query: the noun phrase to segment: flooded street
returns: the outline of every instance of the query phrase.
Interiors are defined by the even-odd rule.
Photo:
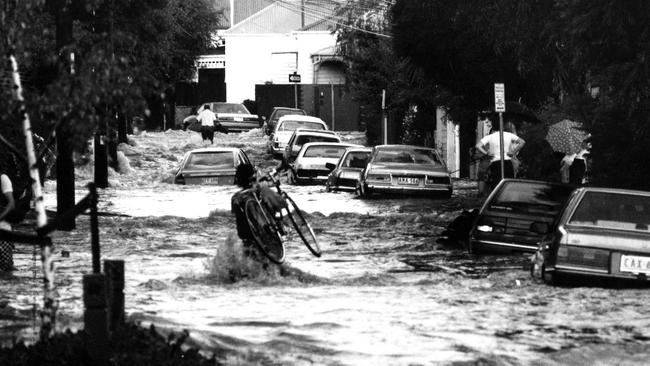
[[[282,186],[308,214],[323,249],[322,258],[313,257],[299,241],[288,243],[286,265],[267,271],[241,257],[229,200],[237,188],[214,186],[176,186],[164,182],[185,152],[202,144],[196,132],[172,131],[131,135],[134,145],[120,147],[132,170],[127,174],[110,173],[110,187],[100,191],[100,211],[112,214],[100,217],[100,238],[102,259],[124,259],[126,268],[126,309],[129,319],[170,331],[190,330],[190,343],[230,364],[325,365],[388,365],[455,364],[513,365],[613,364],[646,365],[650,356],[650,294],[646,288],[553,287],[533,282],[526,267],[528,256],[471,256],[461,249],[447,246],[437,240],[447,224],[463,210],[478,205],[473,182],[457,180],[451,200],[431,198],[380,198],[363,201],[346,192],[326,193],[323,186]],[[52,233],[57,267],[56,283],[60,296],[58,330],[83,328],[82,274],[92,272],[88,215],[78,217],[76,231]],[[42,297],[39,253],[22,245],[15,256],[17,271],[0,280],[1,300],[7,302],[0,313],[0,334],[5,344],[15,337],[31,338],[39,327],[33,315],[34,304],[40,306]],[[244,148],[253,162],[265,170],[275,164],[265,152],[263,135],[255,130],[248,133],[216,136],[215,143]],[[85,195],[84,187],[92,178],[92,165],[77,169],[77,201]],[[45,187],[47,209],[55,209],[56,186],[50,180]],[[343,139],[357,141],[362,136],[353,133]]]

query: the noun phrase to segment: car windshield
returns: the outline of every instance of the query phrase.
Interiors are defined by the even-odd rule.
[[[379,150],[375,159],[376,162],[393,163],[405,163],[421,165],[434,165],[443,166],[434,150],[426,149],[409,149],[407,150]]]
[[[557,214],[573,190],[573,187],[548,183],[526,182],[507,182],[502,185],[494,198],[490,201],[489,206],[490,209],[520,212],[541,212],[553,214]]]
[[[233,168],[234,164],[233,153],[225,151],[227,152],[211,152],[191,153],[184,166],[184,169],[207,170],[218,168]]]
[[[231,103],[215,103],[213,106],[215,114],[216,113],[225,113],[246,114],[250,114],[250,113],[245,106],[241,104]]]
[[[636,231],[648,231],[650,226],[650,197],[644,195],[620,193],[598,192],[586,192],[580,201],[567,224],[614,229]]]
[[[342,163],[342,167],[361,168],[366,168],[367,162],[370,152],[355,151],[347,154],[347,155]]]
[[[302,145],[306,143],[313,142],[340,142],[340,139],[334,136],[314,136],[305,135],[301,136],[297,136],[295,143],[297,145]]]
[[[305,152],[303,156],[307,158],[334,158],[339,159],[344,153],[347,146],[310,146]]]
[[[277,130],[284,131],[293,131],[299,128],[304,128],[320,130],[325,130],[325,128],[322,124],[317,122],[304,121],[285,120],[281,124]]]

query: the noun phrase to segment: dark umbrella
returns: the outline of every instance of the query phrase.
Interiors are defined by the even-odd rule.
[[[565,119],[550,126],[545,138],[548,142],[554,151],[566,154],[574,154],[579,152],[583,149],[585,140],[588,138],[588,134],[584,131],[583,131],[581,123]]]

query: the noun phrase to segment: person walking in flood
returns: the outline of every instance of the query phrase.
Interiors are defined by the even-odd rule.
[[[215,113],[210,110],[210,104],[205,104],[202,111],[198,114],[197,119],[201,125],[201,133],[203,142],[209,140],[211,145],[213,144],[214,136],[215,123],[217,119]]]
[[[475,146],[478,151],[490,157],[486,187],[488,193],[496,186],[501,179],[501,156],[500,131],[493,129],[493,132],[483,137]],[[504,178],[515,178],[515,173],[512,159],[523,147],[526,141],[508,130],[512,131],[513,126],[509,123],[503,133],[504,149],[504,155],[503,159],[504,167]]]

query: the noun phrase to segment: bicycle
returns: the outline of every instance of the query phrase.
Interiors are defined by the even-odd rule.
[[[268,259],[277,264],[283,264],[285,257],[284,237],[288,235],[285,228],[284,217],[288,217],[292,225],[304,244],[314,256],[320,257],[322,253],[313,230],[292,198],[280,188],[280,181],[276,178],[277,172],[274,168],[261,178],[257,173],[256,182],[253,189],[253,197],[246,201],[244,211],[255,242],[260,250]],[[269,181],[284,202],[283,208],[278,210],[270,206],[262,194],[260,183],[264,181]]]

